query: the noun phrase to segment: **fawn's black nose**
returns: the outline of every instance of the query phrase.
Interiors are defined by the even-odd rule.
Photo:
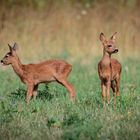
[[[117,53],[118,51],[118,49],[116,49],[115,48],[114,53]]]
[[[3,63],[3,60],[1,60],[1,63]]]

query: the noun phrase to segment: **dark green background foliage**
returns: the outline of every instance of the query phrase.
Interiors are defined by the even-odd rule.
[[[88,4],[92,5],[108,3],[106,4],[116,4],[122,6],[135,7],[136,5],[136,7],[140,6],[139,4],[140,4],[139,0],[113,0],[115,1],[109,0],[104,0],[106,1],[102,0],[25,0],[27,1],[23,0],[1,0],[0,3],[1,1],[1,6],[5,6],[10,8],[11,7],[14,5],[23,6],[38,8],[44,8],[49,5],[50,6],[52,4],[61,4],[68,3],[74,5],[78,3],[82,5]]]

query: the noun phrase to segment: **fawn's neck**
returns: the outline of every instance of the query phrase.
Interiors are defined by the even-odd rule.
[[[103,55],[102,61],[102,65],[105,67],[110,67],[111,63],[111,54],[110,54],[104,50]]]
[[[23,73],[23,66],[18,57],[19,56],[17,56],[14,63],[12,63],[12,66],[16,74],[20,77],[22,77]]]

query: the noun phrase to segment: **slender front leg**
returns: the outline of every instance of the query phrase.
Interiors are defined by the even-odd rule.
[[[121,78],[117,79],[116,83],[117,85],[117,96],[120,96],[120,79]]]
[[[35,85],[33,89],[33,98],[35,101],[37,94],[38,85]]]
[[[120,77],[116,80],[117,90],[116,94],[117,98],[117,103],[119,100],[120,108],[121,106],[121,102],[120,89]]]
[[[111,84],[110,79],[107,83],[107,102],[109,105],[110,101],[110,90]]]
[[[31,98],[33,94],[33,90],[34,86],[33,84],[29,84],[28,87],[26,98],[27,105],[28,104],[29,104]]]
[[[116,80],[111,82],[111,87],[113,92],[114,98],[114,107],[116,110],[116,99],[117,87]]]
[[[102,93],[103,105],[106,111],[106,87],[104,83],[102,81],[101,85],[102,89]]]
[[[114,108],[116,108],[116,92],[114,92],[113,96],[114,94]]]

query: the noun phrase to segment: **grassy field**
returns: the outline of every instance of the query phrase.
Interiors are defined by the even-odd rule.
[[[54,83],[47,85],[42,84],[39,88],[39,94],[36,100],[30,102],[30,105],[26,105],[25,99],[26,89],[25,85],[23,85],[10,67],[0,69],[0,76],[1,74],[0,83],[1,83],[0,88],[0,139],[11,140],[27,139],[34,140],[40,139],[53,140],[94,140],[98,139],[109,140],[121,140],[119,139],[128,140],[139,140],[140,138],[140,80],[140,61],[129,59],[123,61],[123,70],[121,84],[121,102],[118,98],[117,108],[118,109],[114,110],[113,103],[113,95],[111,99],[111,104],[107,108],[106,113],[104,110],[102,104],[100,82],[98,78],[97,69],[97,63],[99,59],[95,58],[92,63],[88,64],[81,63],[77,61],[74,65],[73,71],[70,77],[70,81],[74,84],[77,91],[77,99],[75,102],[71,102],[68,93],[66,89],[60,85]]]
[[[107,0],[103,2],[103,0],[56,0],[27,0],[29,1],[9,0],[6,1],[2,0],[0,7],[0,60],[4,56],[8,49],[7,43],[12,45],[15,41],[19,46],[18,54],[23,63],[34,63],[49,59],[64,59],[73,65],[73,70],[69,78],[70,80],[75,86],[77,93],[77,98],[74,103],[70,100],[68,91],[63,87],[55,83],[52,83],[48,85],[42,84],[39,88],[39,93],[37,98],[34,102],[33,99],[27,107],[25,100],[26,87],[19,79],[10,66],[6,67],[0,66],[0,140],[22,140],[26,139],[33,140],[98,140],[140,140],[140,14],[139,10],[140,4],[139,0],[119,0],[115,1]],[[101,89],[97,71],[97,64],[102,55],[102,47],[99,38],[99,34],[103,31],[108,39],[116,30],[118,32],[116,42],[116,44],[119,49],[119,53],[113,56],[118,58],[122,64],[123,68],[121,83],[121,99],[118,99],[116,111],[113,106],[113,97],[112,95],[111,102],[105,113],[102,103]]]

